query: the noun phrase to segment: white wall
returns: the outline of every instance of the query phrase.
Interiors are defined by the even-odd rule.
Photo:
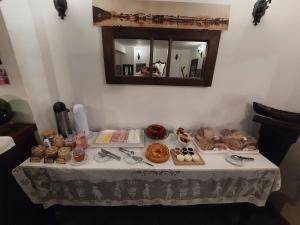
[[[0,98],[4,99],[10,102],[10,104],[15,113],[13,119],[16,122],[33,122],[33,116],[29,105],[28,104],[28,99],[27,94],[24,88],[22,79],[20,74],[15,56],[10,40],[8,32],[6,28],[5,23],[2,16],[2,12],[0,10],[0,57],[2,61],[2,66],[7,72],[10,81],[10,85],[0,85]]]
[[[90,126],[94,129],[102,127],[145,126],[151,123],[161,123],[171,127],[181,126],[194,127],[204,124],[215,126],[227,125],[253,132],[252,111],[250,104],[255,100],[281,109],[300,111],[299,95],[300,69],[299,57],[300,53],[300,47],[298,43],[300,39],[300,19],[299,15],[300,1],[296,0],[273,1],[260,25],[255,28],[252,24],[251,13],[255,0],[242,1],[238,0],[216,0],[212,2],[227,2],[231,4],[231,13],[229,30],[222,32],[218,56],[212,87],[208,88],[194,87],[182,87],[131,85],[107,85],[105,81],[101,29],[92,25],[92,12],[91,1],[69,0],[67,16],[64,21],[60,20],[54,8],[52,0],[10,0],[0,2],[3,14],[12,42],[28,96],[40,130],[55,127],[51,105],[58,100],[65,101],[69,106],[78,102],[87,105]],[[299,161],[299,155],[294,155],[290,160],[285,164],[296,165]],[[299,177],[299,172],[295,172],[294,167],[286,166],[284,170]],[[294,220],[284,210],[283,212],[289,219]],[[299,144],[294,149],[291,154],[299,148]],[[203,0],[198,2],[209,2]]]
[[[299,50],[294,43],[299,39],[299,31],[289,24],[296,24],[299,19],[295,5],[300,5],[297,0],[288,0],[285,4],[275,1],[259,26],[255,28],[252,24],[251,12],[254,0],[250,1],[231,0],[231,14],[229,30],[222,33],[219,51],[212,88],[153,86],[116,85],[105,85],[101,29],[92,25],[92,18],[91,1],[74,0],[69,2],[69,8],[66,19],[62,21],[58,17],[51,0],[13,0],[1,2],[7,23],[11,26],[15,46],[18,50],[21,45],[25,45],[29,48],[37,45],[41,62],[36,62],[20,59],[33,66],[38,65],[43,69],[42,73],[51,73],[51,80],[48,74],[44,76],[46,83],[47,104],[51,103],[55,100],[63,100],[69,105],[80,101],[89,107],[89,122],[93,128],[108,126],[144,126],[153,122],[160,122],[172,126],[184,125],[188,127],[204,123],[215,125],[231,123],[237,126],[243,125],[243,121],[251,118],[245,118],[246,106],[254,100],[272,105],[276,107],[289,108],[287,101],[294,87],[294,78],[298,76],[299,65],[296,61],[299,54]],[[16,37],[23,27],[32,27],[33,31],[26,29],[26,35],[35,37],[29,41]],[[182,112],[177,110],[180,99],[191,99],[187,101],[181,101],[180,106],[191,109]],[[284,92],[281,96],[277,91],[279,85]],[[21,5],[27,5],[29,15],[24,14],[26,8]],[[26,52],[26,56],[32,56],[33,52]],[[21,20],[24,24],[18,27]],[[53,121],[45,124],[53,125]],[[285,35],[292,32],[294,35]],[[19,10],[23,13],[15,13]]]

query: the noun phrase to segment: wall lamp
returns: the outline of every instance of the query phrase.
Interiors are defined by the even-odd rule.
[[[253,22],[256,27],[259,23],[260,23],[261,19],[265,14],[266,10],[269,8],[269,4],[273,1],[271,0],[257,0],[257,1],[254,6],[252,14],[253,16]]]
[[[55,7],[58,12],[59,17],[61,17],[62,21],[66,15],[67,14],[65,14],[68,7],[67,4],[67,0],[53,0],[54,2]]]

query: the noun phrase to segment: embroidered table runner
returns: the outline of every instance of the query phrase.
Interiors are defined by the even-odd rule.
[[[264,206],[271,192],[279,190],[281,184],[280,169],[260,154],[252,154],[256,161],[247,163],[242,167],[237,167],[226,162],[223,155],[201,154],[206,164],[202,166],[175,166],[171,158],[165,164],[155,164],[154,168],[144,164],[129,165],[124,160],[118,161],[112,160],[98,164],[94,159],[97,149],[91,148],[86,150],[89,161],[81,166],[37,163],[30,163],[29,159],[13,170],[13,174],[24,191],[35,204],[43,204],[45,208],[56,204],[74,206],[111,206],[134,205],[151,205],[155,204],[168,205],[183,205],[249,202],[259,206]],[[169,148],[176,147],[176,137],[170,135],[164,142]],[[138,155],[144,155],[145,149],[131,149]],[[121,156],[123,155],[116,149],[107,149]],[[146,146],[151,142],[147,139]]]

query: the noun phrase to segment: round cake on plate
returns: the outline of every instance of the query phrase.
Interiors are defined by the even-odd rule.
[[[147,137],[152,138],[150,139],[160,140],[165,138],[167,134],[167,132],[166,128],[160,125],[156,124],[151,124],[153,125],[148,126],[146,130],[146,133]]]
[[[157,163],[161,163],[166,162],[169,158],[169,150],[167,146],[163,144],[158,143],[154,143],[154,144],[149,145],[147,149],[145,154],[147,159],[152,162]]]

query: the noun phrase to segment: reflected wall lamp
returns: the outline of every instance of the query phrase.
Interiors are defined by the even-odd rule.
[[[140,52],[138,52],[137,57],[138,60],[140,60],[141,56],[140,57]]]

